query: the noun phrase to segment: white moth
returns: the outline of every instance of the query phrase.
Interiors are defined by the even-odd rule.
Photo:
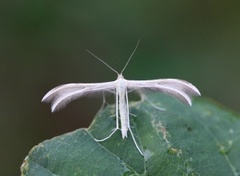
[[[143,155],[142,151],[137,144],[132,131],[130,127],[129,115],[128,92],[130,91],[141,90],[146,89],[165,93],[172,96],[185,103],[191,106],[191,96],[200,96],[200,92],[196,87],[189,83],[183,80],[175,79],[166,79],[144,80],[125,80],[122,74],[132,57],[138,46],[139,40],[134,50],[121,72],[119,73],[102,60],[93,54],[89,50],[88,52],[115,72],[118,76],[116,80],[114,81],[99,83],[73,83],[61,85],[51,90],[43,97],[42,102],[51,102],[51,108],[52,112],[53,112],[65,107],[68,103],[78,98],[89,94],[93,94],[97,92],[111,92],[115,93],[116,105],[116,126],[109,136],[103,139],[99,140],[96,139],[96,141],[103,141],[111,137],[117,130],[121,129],[122,139],[127,138],[127,134],[128,130],[129,130],[135,145],[138,151]],[[119,119],[122,125],[119,127]]]

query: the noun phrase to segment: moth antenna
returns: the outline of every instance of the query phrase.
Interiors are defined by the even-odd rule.
[[[140,39],[138,39],[138,41],[133,51],[125,65],[120,73],[121,75],[126,68],[131,59],[135,52],[138,47],[139,43],[140,43]]]
[[[86,50],[87,52],[97,59],[109,68],[116,73],[117,73],[118,76],[120,74],[108,64],[104,61],[91,52],[88,50]]]

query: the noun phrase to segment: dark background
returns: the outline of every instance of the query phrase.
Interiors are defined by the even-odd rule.
[[[135,0],[115,1],[51,1],[47,0],[35,1],[10,1],[0,2],[0,137],[1,141],[0,150],[0,175],[19,175],[22,161],[32,147],[42,141],[67,132],[83,127],[87,127],[101,105],[101,98],[88,97],[80,99],[72,103],[64,109],[54,114],[50,113],[50,105],[41,103],[42,98],[46,92],[58,85],[73,82],[104,82],[116,79],[116,74],[86,52],[87,48],[115,68],[119,72],[123,67],[140,37],[141,42],[133,58],[124,73],[126,79],[134,79],[179,78],[187,80],[198,87],[203,96],[209,97],[236,111],[240,111],[239,77],[240,53],[240,1],[170,1],[139,1]]]

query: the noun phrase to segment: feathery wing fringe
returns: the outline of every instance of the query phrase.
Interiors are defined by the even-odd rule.
[[[199,90],[194,86],[186,81],[177,79],[159,79],[157,80],[136,81],[134,80],[128,81],[128,85],[127,87],[131,89],[147,89],[161,92],[172,96],[185,103],[189,104],[190,106],[192,105],[191,100],[192,96],[199,96],[200,94]]]
[[[81,83],[73,83],[61,85],[52,89],[43,97],[42,102],[51,102],[51,108],[52,112],[56,111],[63,108],[69,103],[74,100],[82,96],[83,96],[94,93],[105,91],[112,91],[115,89],[114,82],[113,80],[113,82],[99,83],[89,83],[91,84],[85,83],[87,84]]]

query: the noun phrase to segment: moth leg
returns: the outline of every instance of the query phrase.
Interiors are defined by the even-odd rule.
[[[109,136],[106,137],[102,139],[95,139],[95,141],[100,142],[102,142],[110,138],[116,131],[120,129],[119,126],[119,108],[118,110],[119,106],[118,97],[118,92],[116,92],[116,126],[112,131]]]
[[[102,139],[95,139],[95,141],[100,142],[102,142],[108,139],[118,130],[120,130],[116,128],[114,129],[113,129],[112,133],[108,136]]]
[[[166,111],[166,109],[158,106],[156,105],[148,99],[145,95],[141,93],[140,95],[142,100],[146,100],[150,105],[160,111]]]
[[[132,137],[134,143],[137,149],[142,156],[143,156],[143,153],[137,143],[133,133],[130,126],[130,121],[128,118],[128,128]],[[125,96],[126,96],[127,110],[128,115],[129,113],[129,109],[128,98],[128,94],[127,92]]]
[[[104,106],[105,108],[107,104],[105,96],[105,92],[103,92],[102,96],[103,94],[102,104],[100,108],[100,110],[104,109]]]
[[[143,153],[138,145],[136,141],[133,133],[130,127],[129,130],[132,137],[134,143],[137,149],[142,156],[143,156]]]
[[[116,93],[116,129],[119,129],[119,94],[117,90]]]
[[[129,112],[130,115],[134,117],[136,117],[138,116],[134,114]]]

